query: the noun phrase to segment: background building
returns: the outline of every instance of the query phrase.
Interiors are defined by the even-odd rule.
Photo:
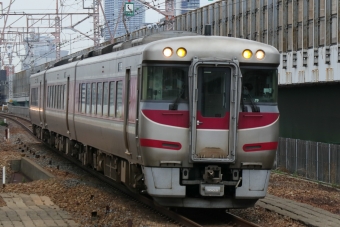
[[[123,16],[123,7],[126,1],[120,0],[105,0],[105,7],[104,11],[107,22],[112,35],[112,36],[117,37],[121,36],[126,34],[126,30],[122,21],[123,18],[125,18],[127,27],[129,32],[136,30],[143,26],[145,22],[145,8],[142,4],[137,1],[131,1],[131,3],[134,3],[134,16]],[[106,26],[104,32],[104,36],[105,40],[110,40],[110,35],[109,31]],[[116,28],[116,24],[118,20],[119,22],[117,28]],[[115,33],[115,28],[117,29]]]
[[[0,105],[4,104],[5,102],[6,104],[6,100],[7,96],[6,94],[7,88],[6,90],[7,83],[6,70],[0,70]]]
[[[200,0],[176,0],[176,16],[190,12],[192,10],[196,9],[200,7]]]
[[[25,70],[38,65],[41,65],[47,62],[50,62],[56,59],[56,48],[54,39],[51,38],[46,36],[40,36],[39,34],[35,34],[25,38],[25,56],[22,56],[21,66],[21,70]],[[67,55],[68,55],[68,51],[64,50],[60,50],[60,56],[63,57]]]

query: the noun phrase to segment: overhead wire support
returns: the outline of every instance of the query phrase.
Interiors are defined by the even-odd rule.
[[[156,11],[164,16],[165,16],[165,22],[166,30],[172,30],[173,28],[174,12],[175,14],[174,7],[174,0],[165,0],[165,11],[161,10],[154,6],[150,4],[150,3],[143,0],[137,0],[137,1],[150,8]]]
[[[93,16],[94,24],[93,23],[94,29],[93,27],[94,35],[94,48],[97,49],[99,48],[100,44],[100,35],[99,18],[99,6],[100,0],[94,0],[94,12]]]

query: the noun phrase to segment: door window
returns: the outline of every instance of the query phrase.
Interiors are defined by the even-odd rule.
[[[230,112],[230,81],[231,69],[224,67],[201,67],[198,69],[199,81],[198,79],[199,93],[199,98],[198,109],[203,117],[215,117],[220,118],[225,116],[226,112]]]

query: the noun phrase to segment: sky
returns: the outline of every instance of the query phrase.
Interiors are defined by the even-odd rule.
[[[11,1],[13,2],[10,11],[12,13],[16,12],[37,13],[41,14],[52,13],[56,12],[56,0],[1,0],[2,4],[2,9],[0,4],[0,10],[3,9],[3,13],[7,13],[7,9],[6,9]],[[73,53],[89,47],[93,46],[93,41],[80,34],[68,29],[61,29],[61,42],[66,43],[62,46],[62,50],[70,51]],[[59,11],[59,12],[78,13],[82,12],[85,13],[88,11],[83,9],[83,0],[58,0]],[[11,27],[25,27],[27,23],[25,16],[21,18],[21,16],[9,16],[6,26],[11,25]],[[78,30],[85,34],[92,34],[91,32],[93,28],[93,19],[91,18],[85,20],[75,27]],[[149,8],[146,12],[145,23],[157,23],[163,16],[157,12]],[[20,58],[14,54],[13,63],[16,67],[16,71],[20,71]],[[83,19],[87,16],[86,15],[74,16],[72,19],[72,25]],[[67,27],[71,25],[70,17],[62,20],[62,27]],[[207,0],[200,0],[200,7],[213,3],[218,0],[209,1]],[[48,20],[36,22],[36,26],[48,26]],[[53,29],[40,29],[40,33],[46,33],[53,32]],[[0,19],[0,30],[4,26],[5,16]],[[100,9],[100,24],[104,24],[104,20]],[[91,3],[94,0],[84,0],[85,6]],[[43,15],[35,16],[33,18],[42,18]],[[24,54],[23,50],[21,45],[21,54]],[[8,59],[5,59],[5,64],[8,63]],[[101,1],[104,8],[104,0]],[[164,2],[164,0],[158,0],[158,2]],[[151,0],[147,0],[148,2],[152,2]],[[3,47],[0,51],[4,51]],[[131,0],[132,3],[135,0]],[[101,40],[102,43],[105,40]]]

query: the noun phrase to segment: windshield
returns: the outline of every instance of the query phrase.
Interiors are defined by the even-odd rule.
[[[177,99],[181,99],[178,101],[188,100],[188,74],[189,66],[147,66],[143,68],[142,94],[142,100],[169,100],[173,101]]]
[[[272,103],[277,103],[277,91],[278,93],[277,84],[277,69],[269,69],[247,68],[241,68],[242,78],[242,101],[245,103],[257,103],[261,102]]]

